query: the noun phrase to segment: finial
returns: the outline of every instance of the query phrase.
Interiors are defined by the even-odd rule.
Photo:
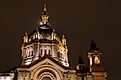
[[[55,32],[55,29],[53,29],[53,32]]]
[[[27,32],[26,31],[25,36],[27,36]]]
[[[39,32],[37,27],[36,30],[38,32]]]
[[[53,29],[52,36],[52,40],[56,39],[55,33],[55,29]]]
[[[40,34],[38,28],[36,28],[36,32],[37,30],[36,34],[36,38],[39,39],[40,39]]]
[[[63,33],[62,38],[65,39],[65,35]]]
[[[84,64],[83,60],[81,56],[79,56],[78,60],[78,64]]]
[[[62,36],[62,44],[66,46],[66,39],[64,33]]]
[[[23,36],[23,40],[25,41],[22,42],[27,43],[28,41],[28,36],[26,31],[24,38]]]
[[[44,6],[44,12],[47,12],[47,7],[45,3]]]

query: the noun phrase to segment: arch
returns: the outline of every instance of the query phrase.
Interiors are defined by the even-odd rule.
[[[48,72],[43,72],[38,78],[38,80],[44,80],[44,78],[49,78],[51,80],[58,80],[56,78],[52,73]]]
[[[31,73],[30,78],[34,80],[35,79],[35,80],[38,80],[40,75],[40,76],[45,73],[42,71],[47,70],[52,72],[47,72],[47,71],[45,71],[46,73],[51,74],[51,78],[52,78],[52,76],[54,76],[52,80],[63,80],[63,76],[60,70],[57,69],[56,67],[50,65],[42,65],[38,68],[35,69]],[[53,73],[52,73],[53,72]],[[49,76],[49,75],[48,75]],[[47,77],[47,76],[46,77]]]

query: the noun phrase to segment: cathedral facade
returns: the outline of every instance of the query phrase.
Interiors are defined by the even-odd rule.
[[[96,45],[93,40],[90,46],[90,49],[88,53],[88,57],[89,65],[85,65],[81,57],[79,59],[78,63],[75,68],[71,68],[69,64],[68,57],[68,49],[65,35],[60,35],[54,30],[56,29],[52,29],[50,24],[49,23],[49,17],[47,11],[46,5],[44,5],[44,8],[41,17],[41,19],[39,27],[38,27],[29,34],[25,33],[24,37],[23,38],[23,42],[21,48],[21,56],[22,60],[20,65],[17,67],[5,72],[1,73],[0,74],[0,80],[108,80],[106,79],[107,75],[106,72],[103,68],[102,64],[101,63],[101,56],[102,54],[98,48],[96,48]]]

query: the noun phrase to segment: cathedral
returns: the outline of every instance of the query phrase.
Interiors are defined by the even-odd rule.
[[[69,65],[68,56],[68,50],[67,41],[65,35],[60,35],[54,30],[56,29],[52,29],[50,24],[49,21],[49,17],[46,6],[45,4],[42,13],[40,17],[41,19],[39,27],[38,27],[31,32],[30,34],[26,33],[25,34],[23,37],[23,41],[21,47],[21,64],[17,67],[11,69],[5,72],[1,73],[0,74],[0,80],[107,80],[107,73],[104,69],[101,62],[101,55],[102,55],[101,51],[97,48],[95,43],[93,40],[90,46],[90,49],[87,54],[88,60],[88,65],[86,65],[83,61],[81,57],[79,57],[78,64],[73,68]]]

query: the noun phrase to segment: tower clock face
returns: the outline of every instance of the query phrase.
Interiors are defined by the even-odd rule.
[[[100,64],[100,60],[98,56],[95,56],[94,59],[95,64]]]

